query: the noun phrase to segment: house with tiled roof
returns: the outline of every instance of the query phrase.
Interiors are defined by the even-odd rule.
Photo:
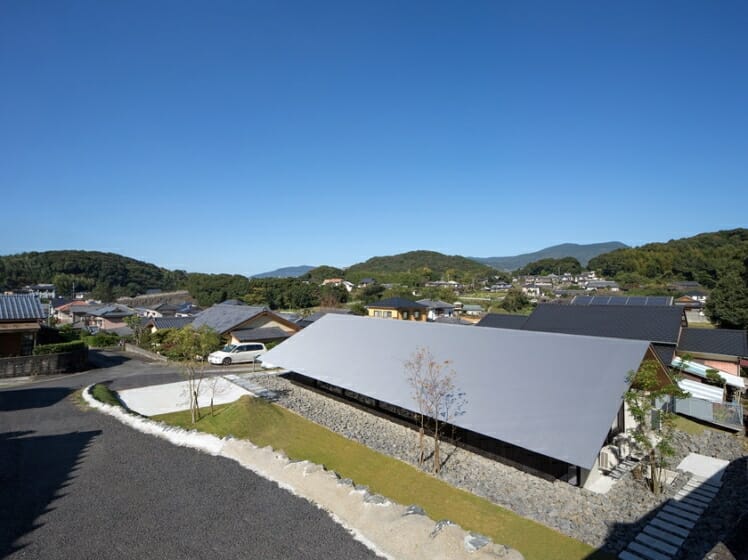
[[[394,297],[380,300],[372,303],[366,306],[367,312],[369,317],[380,318],[416,321],[426,321],[427,317],[428,307],[420,303],[401,297]]]
[[[12,294],[10,295],[0,295],[0,356],[20,356],[31,355],[36,344],[38,334],[47,315],[42,307],[38,297],[32,294]]]
[[[198,314],[192,323],[193,328],[199,328],[205,326],[210,328],[226,339],[232,339],[234,331],[246,331],[250,329],[258,330],[264,328],[275,328],[291,334],[299,331],[302,328],[266,307],[228,304],[224,303],[214,305]],[[239,336],[247,336],[247,333],[243,333]]]
[[[427,314],[428,320],[433,321],[441,317],[453,317],[455,310],[455,305],[440,300],[422,299],[417,301],[417,303],[427,306]]]
[[[682,328],[677,349],[680,355],[689,355],[692,361],[696,361],[710,367],[735,375],[740,375],[740,367],[748,367],[748,331],[744,330],[730,329]]]
[[[682,308],[674,306],[618,305],[572,305],[540,304],[526,319],[507,319],[491,318],[480,326],[504,328],[518,328],[523,330],[650,341],[661,363],[668,367],[673,358],[680,334],[681,327],[686,325]]]

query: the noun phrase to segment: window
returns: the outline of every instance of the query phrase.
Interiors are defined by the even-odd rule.
[[[374,313],[374,317],[382,317],[382,312],[378,310],[375,310]]]
[[[384,315],[387,318],[392,318],[392,311],[386,311]]]
[[[402,311],[401,315],[403,320],[407,320],[409,317],[409,315],[407,311]]]
[[[413,314],[415,320],[419,320],[420,318],[420,312],[418,311],[414,311]]]

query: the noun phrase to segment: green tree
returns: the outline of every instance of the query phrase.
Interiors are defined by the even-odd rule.
[[[163,344],[167,349],[165,353],[169,358],[179,362],[183,373],[187,380],[190,402],[191,419],[193,423],[200,419],[198,398],[208,354],[219,348],[221,344],[219,334],[205,325],[197,329],[188,324],[185,328],[171,330]]]
[[[748,329],[748,258],[743,264],[743,270],[729,272],[719,280],[715,288],[711,291],[705,307],[705,312],[712,322],[723,328]]]
[[[630,387],[623,398],[636,424],[629,432],[636,444],[645,454],[645,463],[649,469],[649,488],[656,494],[660,494],[663,487],[663,472],[668,463],[668,458],[674,454],[674,449],[672,444],[675,427],[675,414],[670,410],[673,397],[682,398],[687,396],[672,379],[662,380],[667,375],[654,360],[645,360],[637,372],[631,372],[628,378]]]
[[[518,289],[510,289],[507,293],[502,302],[501,307],[508,312],[512,313],[520,311],[526,307],[530,302],[525,293]]]
[[[142,341],[144,328],[143,330],[142,318],[136,314],[134,314],[124,318],[124,322],[133,332],[133,339],[136,345],[140,346]]]
[[[96,285],[94,289],[91,294],[94,299],[105,303],[114,301],[114,293],[112,285],[108,282],[104,281],[99,281]]]

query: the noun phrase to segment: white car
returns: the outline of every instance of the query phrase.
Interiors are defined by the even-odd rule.
[[[261,343],[244,343],[240,344],[229,344],[222,349],[211,353],[208,357],[209,363],[219,365],[230,365],[234,363],[254,362],[261,355],[267,351],[265,345]]]

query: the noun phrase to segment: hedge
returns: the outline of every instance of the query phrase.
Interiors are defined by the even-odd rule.
[[[33,355],[43,355],[63,353],[86,349],[87,347],[83,341],[78,340],[69,342],[40,345],[36,346],[33,351]]]

